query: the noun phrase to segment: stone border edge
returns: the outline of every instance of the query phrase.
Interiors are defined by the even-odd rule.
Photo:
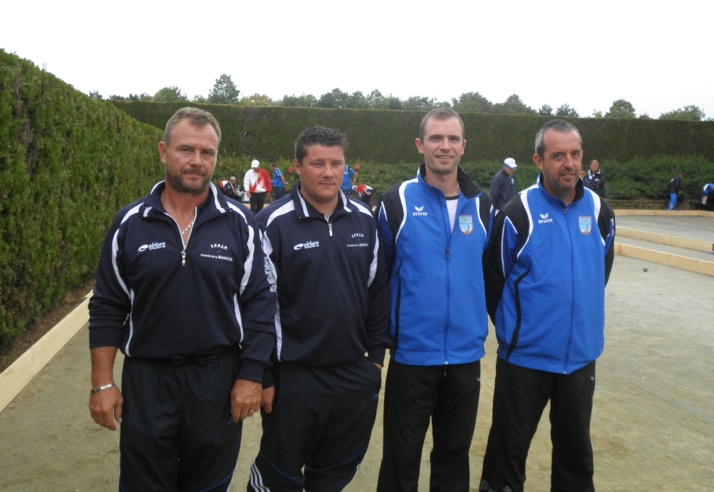
[[[85,296],[85,300],[72,311],[0,374],[0,414],[22,390],[44,367],[79,330],[87,324],[89,319],[88,306],[91,291]]]

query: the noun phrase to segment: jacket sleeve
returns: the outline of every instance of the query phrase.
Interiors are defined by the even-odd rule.
[[[389,336],[391,303],[390,298],[389,277],[384,256],[384,247],[375,225],[373,236],[374,242],[371,266],[370,271],[374,271],[368,290],[368,311],[365,323],[367,337],[368,359],[373,362],[383,366],[386,349],[390,344]]]
[[[119,244],[119,229],[122,219],[125,215],[122,210],[116,217],[110,227],[102,247],[99,264],[96,274],[96,281],[92,296],[89,302],[89,340],[90,348],[109,346],[114,347],[120,347],[126,320],[131,308],[131,303],[123,266],[121,250]]]
[[[396,236],[402,221],[403,213],[400,205],[398,187],[395,186],[386,191],[383,195],[376,208],[376,213],[379,235],[384,247],[384,253],[385,263],[390,274],[396,258]]]
[[[616,228],[615,221],[615,214],[611,207],[603,200],[601,200],[601,207],[600,214],[598,218],[598,226],[605,245],[605,285],[609,281],[609,277],[613,266],[615,250],[614,245]]]
[[[275,343],[275,327],[274,323],[276,307],[275,285],[270,260],[265,254],[262,245],[262,235],[252,214],[248,213],[241,213],[242,228],[245,233],[245,242],[243,248],[243,276],[241,280],[239,298],[244,330],[241,355],[242,365],[239,378],[262,383],[264,371],[270,360]]]
[[[484,258],[484,270],[486,293],[486,300],[487,310],[491,321],[495,323],[496,310],[501,299],[503,288],[508,277],[517,259],[517,255],[521,240],[517,225],[509,215],[509,212],[522,208],[520,200],[513,200],[501,211],[493,217],[491,231],[487,248]]]

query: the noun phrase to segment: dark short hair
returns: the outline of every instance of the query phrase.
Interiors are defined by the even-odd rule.
[[[570,123],[561,119],[555,119],[549,121],[542,126],[536,134],[535,143],[535,152],[542,160],[544,157],[544,135],[549,130],[553,130],[560,133],[564,133],[575,132],[582,143],[582,139],[576,127]]]
[[[348,147],[347,136],[333,129],[320,126],[314,126],[303,131],[297,138],[294,145],[295,151],[295,158],[301,165],[304,158],[307,154],[308,147],[315,145],[321,145],[327,147],[341,147],[345,153]]]
[[[418,137],[422,142],[424,138],[425,128],[428,120],[433,119],[441,121],[447,120],[452,118],[456,118],[460,124],[462,132],[462,138],[465,138],[465,129],[463,121],[457,112],[450,108],[435,108],[427,113],[423,118],[420,125]]]
[[[204,110],[192,107],[186,107],[177,110],[167,122],[163,138],[164,143],[168,146],[170,142],[172,132],[175,126],[183,119],[188,119],[191,124],[199,128],[203,128],[207,124],[211,124],[217,135],[219,145],[221,140],[221,131],[219,123],[212,114]]]

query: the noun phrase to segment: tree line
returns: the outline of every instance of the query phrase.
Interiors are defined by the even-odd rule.
[[[216,79],[213,87],[206,96],[198,95],[191,99],[175,86],[162,88],[152,96],[148,94],[131,94],[127,97],[116,95],[108,96],[109,100],[151,101],[160,102],[187,102],[221,104],[232,104],[248,106],[270,106],[351,109],[403,110],[428,111],[437,107],[450,107],[459,112],[470,112],[500,114],[526,114],[578,118],[582,116],[566,103],[556,108],[546,104],[535,110],[524,103],[517,94],[510,95],[503,103],[493,103],[477,92],[462,93],[458,98],[453,98],[449,101],[439,101],[434,98],[414,96],[404,100],[392,95],[384,95],[376,89],[367,94],[360,91],[349,93],[336,88],[318,97],[308,94],[283,96],[281,100],[274,100],[266,95],[258,94],[242,97],[238,88],[229,75],[223,74]],[[649,114],[637,114],[634,106],[626,99],[615,100],[607,112],[595,111],[587,117],[598,118],[639,119],[653,119]],[[689,105],[661,114],[659,120],[714,121],[711,117],[707,119],[705,114],[698,106]],[[95,91],[90,91],[89,96],[99,100],[104,98]]]

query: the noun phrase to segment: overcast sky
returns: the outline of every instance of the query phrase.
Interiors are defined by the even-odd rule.
[[[98,91],[102,96],[153,93],[164,87],[177,86],[187,97],[207,96],[220,74],[229,74],[243,96],[259,93],[279,100],[285,95],[311,94],[317,97],[334,89],[367,94],[374,89],[405,99],[417,95],[448,102],[466,92],[478,92],[495,104],[516,93],[531,108],[568,104],[584,117],[599,111],[606,113],[614,100],[624,99],[633,104],[637,114],[659,115],[691,104],[700,107],[709,118],[714,117],[713,8],[708,0],[637,1],[476,0],[430,1],[372,0],[240,1],[216,0],[163,2],[128,0],[121,2],[25,0],[4,3],[0,31],[0,48],[31,61],[83,92]]]

